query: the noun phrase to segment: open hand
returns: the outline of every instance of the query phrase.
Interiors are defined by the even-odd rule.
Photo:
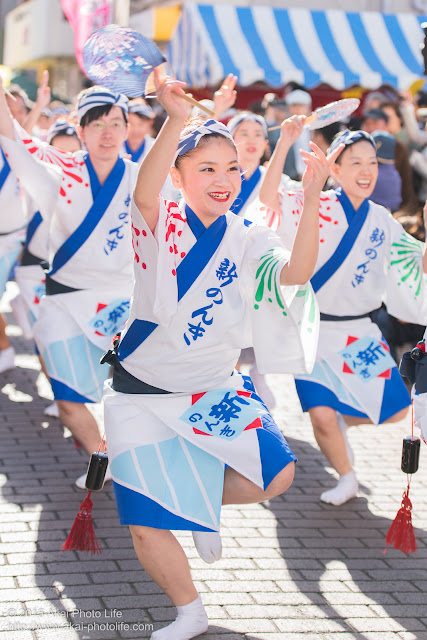
[[[185,95],[184,87],[187,83],[172,79],[170,76],[161,77],[158,68],[154,68],[153,74],[157,100],[164,108],[168,116],[171,118],[181,119],[185,121],[191,113],[192,106],[181,97]]]
[[[312,140],[309,144],[312,151],[311,153],[304,150],[300,150],[303,160],[306,165],[306,169],[302,179],[302,184],[304,192],[304,196],[308,197],[312,195],[318,197],[323,188],[326,181],[330,174],[330,168],[342,151],[345,145],[341,145],[327,156],[322,151]]]
[[[238,77],[230,73],[225,79],[220,88],[213,95],[215,117],[219,119],[223,114],[235,104],[237,93],[235,89]]]
[[[287,119],[282,122],[281,127],[280,144],[284,144],[290,147],[298,138],[301,135],[304,125],[305,116],[300,116],[294,115]]]
[[[43,109],[47,107],[51,101],[51,91],[48,85],[49,81],[49,73],[46,69],[42,74],[42,79],[37,91],[37,96],[36,103],[39,108]]]
[[[411,89],[408,89],[399,93],[402,100],[401,104],[406,105],[413,104],[414,102],[413,95]]]

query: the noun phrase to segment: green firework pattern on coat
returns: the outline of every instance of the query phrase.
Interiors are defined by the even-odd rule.
[[[419,296],[421,290],[423,275],[422,261],[423,253],[423,244],[417,240],[404,232],[398,242],[393,243],[391,249],[391,257],[389,269],[393,267],[397,268],[400,279],[399,284],[407,284],[413,291],[415,296]]]
[[[258,309],[261,302],[266,299],[270,303],[276,303],[281,309],[284,316],[287,315],[282,299],[278,282],[278,270],[283,268],[283,261],[289,255],[279,248],[272,248],[267,251],[266,254],[261,257],[259,266],[256,273],[256,282],[255,301],[254,308]],[[296,294],[296,298],[303,298],[302,302],[306,307],[305,319],[309,326],[314,324],[316,319],[316,306],[314,294],[310,285],[308,285],[304,288],[299,288]],[[311,332],[312,328],[308,326],[306,331]]]
[[[261,263],[256,273],[256,281],[257,287],[255,293],[255,309],[259,309],[259,304],[265,296],[272,304],[273,298],[283,311],[283,315],[287,315],[281,297],[279,288],[277,284],[277,271],[282,268],[285,254],[280,248],[273,248],[268,250],[266,254],[261,257],[260,262]]]
[[[315,295],[311,286],[307,285],[305,289],[301,289],[296,293],[296,297],[304,297],[304,304],[307,310],[306,314],[307,330],[310,334],[312,331],[312,326],[316,320],[316,300]]]

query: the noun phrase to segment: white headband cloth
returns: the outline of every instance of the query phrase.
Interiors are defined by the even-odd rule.
[[[77,131],[75,125],[69,122],[64,119],[58,119],[48,130],[46,141],[50,144],[54,137],[59,135],[72,136],[77,136]]]
[[[212,119],[209,119],[190,133],[183,137],[180,140],[172,165],[173,166],[178,156],[182,155],[196,148],[201,139],[207,135],[214,134],[219,134],[228,139],[234,144],[234,141],[228,128],[223,124]]]
[[[121,108],[126,115],[128,112],[128,99],[125,95],[112,92],[106,88],[99,89],[101,90],[89,92],[81,97],[77,105],[78,122],[80,123],[85,114],[91,109],[107,105],[117,106]]]
[[[327,151],[328,155],[329,154],[334,151],[339,145],[344,144],[346,148],[359,141],[364,140],[368,141],[374,148],[376,151],[376,145],[374,140],[372,136],[368,133],[362,130],[351,131],[347,129],[337,134]]]
[[[267,139],[267,126],[264,118],[258,114],[252,113],[242,113],[235,116],[228,122],[227,126],[232,136],[234,136],[235,133],[240,124],[245,121],[257,122],[263,127],[264,134]]]
[[[156,116],[155,115],[151,108],[147,105],[143,104],[129,104],[128,111],[130,113],[137,114],[142,116],[148,119],[152,119]]]

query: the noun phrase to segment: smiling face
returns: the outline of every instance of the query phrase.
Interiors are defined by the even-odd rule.
[[[378,163],[375,150],[371,143],[366,140],[362,140],[353,144],[344,150],[338,158],[338,162],[331,166],[331,170],[334,176],[350,200],[356,210],[357,210],[364,200],[370,197],[374,189],[378,175]]]
[[[112,106],[108,114],[103,114],[97,119],[90,122],[83,127],[79,126],[78,131],[79,137],[85,145],[90,155],[92,160],[105,161],[111,161],[117,159],[121,148],[127,136],[127,125],[124,118],[123,110],[117,106]]]
[[[172,167],[170,171],[174,188],[181,189],[185,201],[207,228],[213,222],[228,211],[240,191],[241,181],[236,150],[230,142],[224,138],[207,135],[202,140],[196,149],[180,159],[179,167]]]
[[[263,127],[260,123],[255,121],[245,120],[236,128],[233,138],[238,150],[238,155],[240,167],[244,170],[257,167],[266,149],[267,143]]]
[[[144,140],[145,136],[151,132],[153,120],[144,117],[140,117],[138,114],[132,113],[128,113],[129,129],[129,133],[128,137],[129,143],[135,142],[140,144]]]

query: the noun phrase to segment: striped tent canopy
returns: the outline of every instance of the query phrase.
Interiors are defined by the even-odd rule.
[[[403,91],[423,76],[423,61],[421,49],[424,39],[424,32],[420,25],[427,17],[408,13],[384,14],[377,12],[352,13],[336,10],[317,11],[300,8],[282,9],[263,6],[238,7],[231,4],[203,5],[184,3],[180,19],[168,46],[167,57],[177,77],[194,87],[215,86],[229,73],[237,74],[240,86],[247,86],[257,82],[264,82],[272,87],[280,87],[293,80],[311,89],[323,82],[340,91],[355,84],[370,89],[386,84]]]

